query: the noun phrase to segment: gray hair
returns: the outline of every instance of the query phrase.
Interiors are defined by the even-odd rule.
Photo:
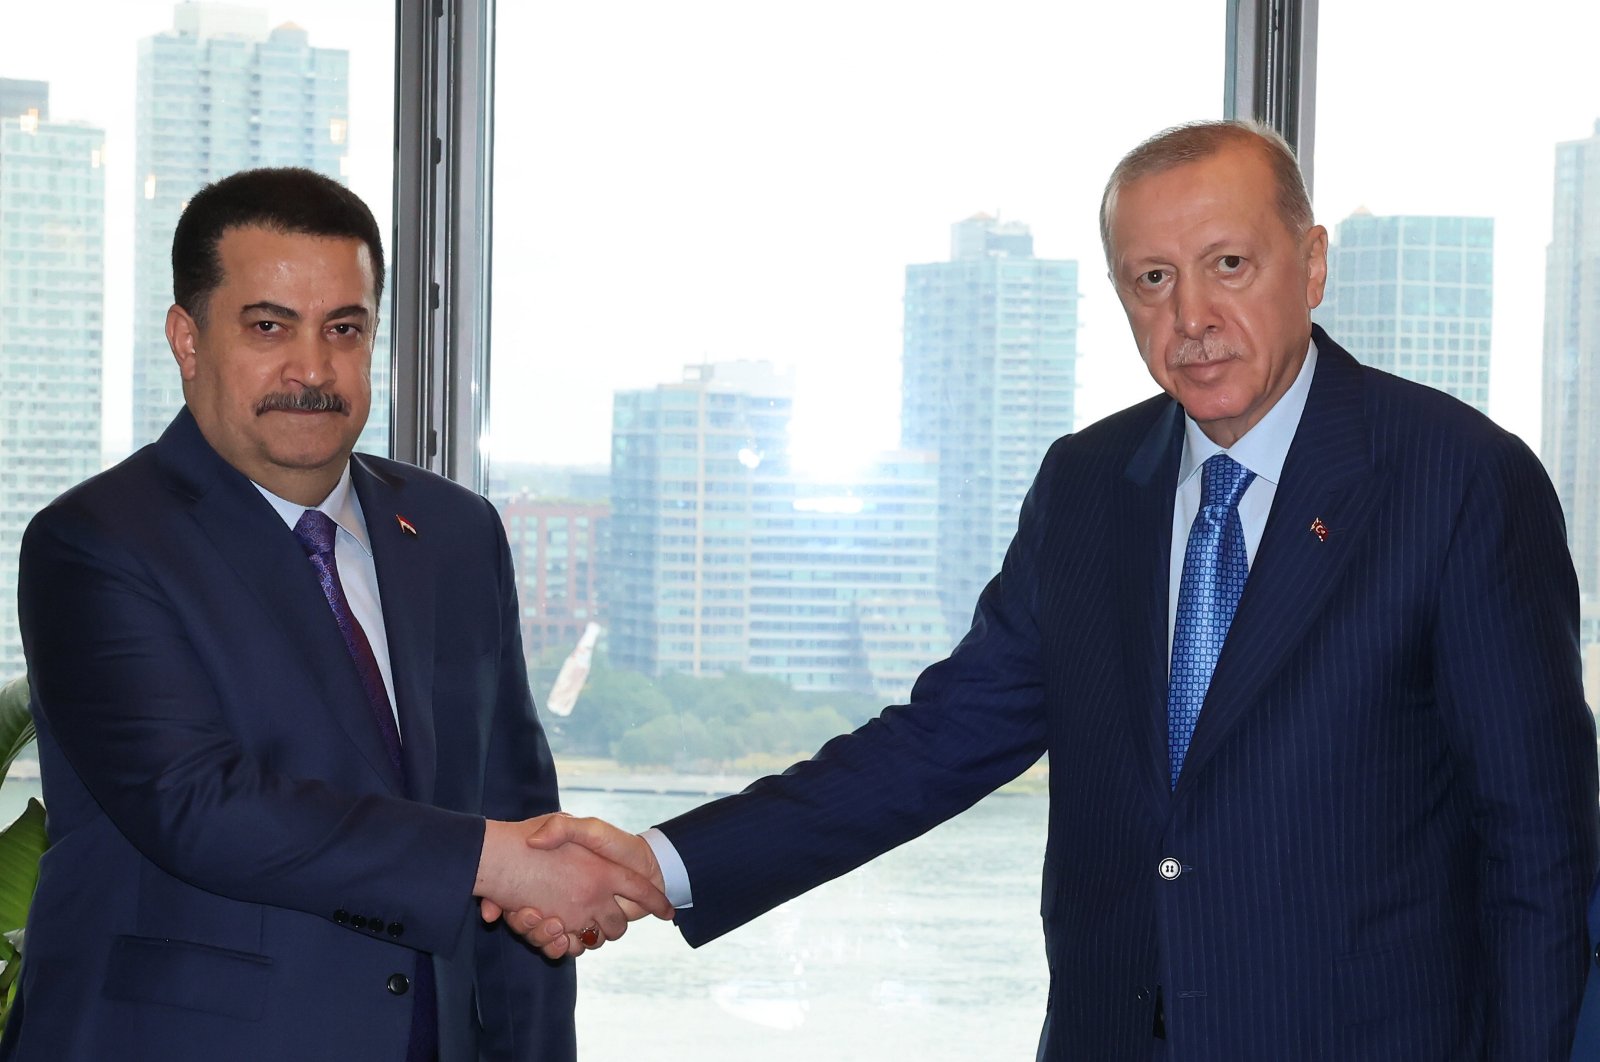
[[[1276,208],[1281,221],[1297,237],[1304,236],[1314,223],[1308,192],[1294,151],[1278,132],[1253,120],[1199,121],[1169,128],[1149,138],[1124,156],[1109,176],[1102,198],[1099,219],[1103,250],[1110,265],[1110,219],[1118,192],[1133,182],[1185,164],[1210,158],[1231,145],[1252,144],[1258,148],[1271,169],[1277,189]]]

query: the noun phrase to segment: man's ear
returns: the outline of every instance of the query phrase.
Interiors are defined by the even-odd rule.
[[[1328,237],[1326,229],[1320,225],[1315,225],[1308,231],[1305,242],[1307,286],[1306,291],[1307,310],[1316,308],[1323,300],[1328,269],[1327,263]]]
[[[168,309],[166,320],[166,334],[171,350],[180,370],[181,378],[186,382],[194,380],[197,372],[197,350],[199,335],[199,327],[192,317],[182,306],[175,304]]]

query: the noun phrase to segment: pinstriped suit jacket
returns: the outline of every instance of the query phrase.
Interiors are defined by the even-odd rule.
[[[1591,900],[1589,918],[1591,940],[1594,947],[1591,956],[1592,960],[1579,1019],[1579,1026],[1571,1057],[1571,1062],[1600,1062],[1600,883],[1596,888]]]
[[[1041,903],[1052,982],[1039,1059],[1147,1062],[1159,990],[1170,1059],[1443,1062],[1563,1059],[1571,1044],[1585,970],[1585,902],[1597,862],[1595,738],[1581,694],[1575,581],[1557,502],[1538,461],[1522,443],[1453,398],[1360,366],[1318,329],[1319,365],[1259,549],[1175,790],[1168,789],[1165,715],[1168,563],[1183,414],[1164,396],[1140,404],[1054,444],[1029,495],[1001,572],[980,597],[971,631],[951,655],[922,674],[908,703],[825,745],[812,760],[662,825],[687,864],[696,902],[677,921],[696,946],[936,825],[1050,753],[1052,799]]]

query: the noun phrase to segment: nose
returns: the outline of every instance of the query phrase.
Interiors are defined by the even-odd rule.
[[[307,330],[294,345],[285,362],[284,371],[286,382],[297,383],[306,387],[324,387],[333,382],[335,375],[333,353],[330,345],[319,331]]]
[[[1175,279],[1175,316],[1174,325],[1179,333],[1190,339],[1201,339],[1208,333],[1219,328],[1221,323],[1213,296],[1203,276],[1181,273]]]

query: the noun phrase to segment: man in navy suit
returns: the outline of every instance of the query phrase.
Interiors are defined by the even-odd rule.
[[[596,858],[536,860],[524,837],[557,806],[556,777],[526,683],[510,554],[495,510],[482,498],[420,469],[351,452],[369,411],[369,364],[384,270],[379,230],[366,206],[339,184],[304,170],[255,170],[209,185],[189,202],[173,241],[175,299],[166,329],[184,384],[185,406],[158,442],[64,495],[33,520],[22,545],[19,599],[51,833],[29,922],[21,987],[0,1053],[5,1059],[403,1062],[574,1058],[573,969],[535,954],[502,926],[480,923],[476,908],[542,903],[597,941],[626,927],[613,893],[668,914],[665,900],[645,879]]]
[[[1110,178],[1100,214],[1108,268],[1146,365],[1164,393],[1056,442],[1044,460],[1000,572],[980,597],[971,630],[948,658],[923,672],[909,700],[783,773],[661,825],[649,838],[686,939],[697,946],[959,813],[1048,752],[1051,790],[1042,908],[1051,982],[1039,1059],[1426,1062],[1556,1060],[1568,1055],[1586,968],[1585,902],[1597,865],[1595,731],[1581,694],[1575,581],[1556,498],[1536,458],[1521,442],[1454,398],[1361,366],[1309,319],[1323,294],[1327,244],[1288,146],[1249,124],[1205,123],[1164,132],[1128,154]],[[535,843],[577,840],[616,855],[642,845],[595,822],[552,820]],[[1222,608],[1191,609],[1189,566],[1243,589]],[[528,911],[514,921],[553,954],[576,946]],[[1200,634],[1220,623],[1219,650],[1192,687]],[[1194,688],[1199,711],[1190,732],[1179,709]],[[1211,494],[1212,467],[1234,490]]]
[[[1592,947],[1590,968],[1579,1017],[1578,1027],[1570,1062],[1600,1062],[1600,885],[1598,883],[1589,907],[1589,927]]]

